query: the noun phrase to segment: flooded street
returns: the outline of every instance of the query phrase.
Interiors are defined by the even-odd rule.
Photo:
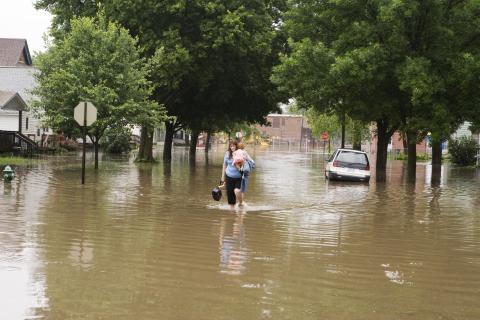
[[[86,185],[81,185],[81,158],[73,156],[60,156],[17,169],[17,176],[11,184],[0,182],[0,319],[182,319],[349,319],[480,319],[480,170],[444,166],[441,184],[435,188],[430,185],[430,165],[418,163],[416,185],[406,183],[403,161],[389,161],[386,183],[346,183],[325,181],[323,155],[318,153],[247,148],[258,164],[250,180],[245,209],[230,212],[224,195],[220,202],[213,201],[210,192],[220,179],[224,150],[222,146],[211,153],[207,164],[202,150],[198,151],[195,165],[189,164],[187,151],[181,147],[174,150],[172,164],[138,165],[128,158],[108,159],[100,162],[100,171],[94,172],[91,161],[87,162]]]

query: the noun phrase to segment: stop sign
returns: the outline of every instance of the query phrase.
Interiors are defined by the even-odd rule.
[[[97,118],[97,110],[95,106],[90,102],[80,102],[74,109],[74,118],[76,121],[80,126],[85,126],[83,125],[89,126],[95,122]]]
[[[329,137],[328,132],[323,132],[321,136],[322,138],[322,140],[327,141]]]

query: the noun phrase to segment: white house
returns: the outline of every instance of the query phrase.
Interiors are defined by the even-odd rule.
[[[30,110],[30,103],[32,99],[30,92],[35,86],[34,74],[35,70],[33,66],[27,43],[25,39],[10,39],[0,38],[0,91],[18,94],[19,98],[14,99],[18,104],[25,103],[24,109],[12,113],[12,110],[0,110],[0,131],[16,131],[23,134],[38,144],[44,136],[51,134],[47,129],[42,127],[40,120],[33,116]]]
[[[20,123],[22,120],[22,112],[26,111],[28,107],[25,102],[17,92],[0,91],[0,130],[4,131],[8,131],[21,132],[21,128]]]

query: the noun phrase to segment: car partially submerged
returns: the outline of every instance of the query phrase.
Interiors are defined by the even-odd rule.
[[[357,181],[368,182],[370,179],[370,166],[367,154],[365,152],[351,149],[337,149],[328,160],[325,167],[325,178],[331,180],[338,180]]]

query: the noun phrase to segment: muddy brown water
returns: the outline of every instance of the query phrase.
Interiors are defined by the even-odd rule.
[[[418,164],[416,184],[406,183],[403,161],[389,162],[386,183],[342,183],[325,181],[323,173],[324,161],[321,153],[262,149],[249,150],[257,162],[248,190],[245,208],[230,212],[224,196],[220,202],[213,201],[209,192],[220,178],[223,146],[211,152],[207,163],[200,149],[195,164],[191,164],[183,147],[175,149],[172,164],[136,165],[128,157],[104,158],[97,173],[88,161],[85,187],[80,184],[81,158],[74,155],[54,157],[17,170],[17,176],[11,184],[0,182],[0,319],[276,319],[480,319],[480,170],[443,166],[440,186],[430,186],[431,167],[427,164]]]

